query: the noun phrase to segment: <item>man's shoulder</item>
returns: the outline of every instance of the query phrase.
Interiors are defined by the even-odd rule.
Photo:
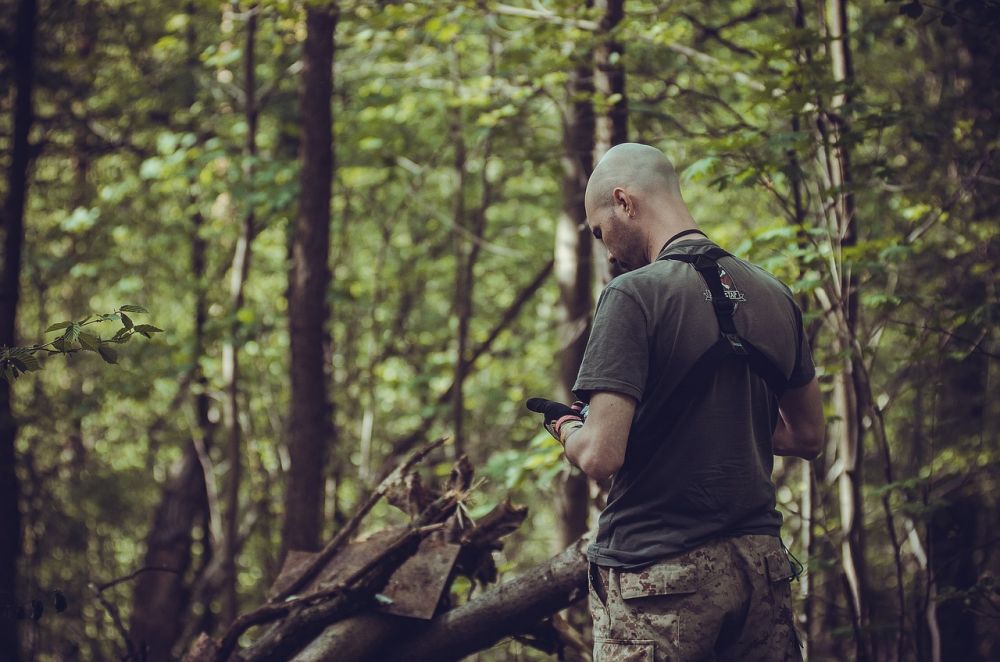
[[[764,268],[757,264],[735,256],[730,256],[739,263],[762,285],[780,294],[789,299],[794,299],[791,289],[779,278]]]

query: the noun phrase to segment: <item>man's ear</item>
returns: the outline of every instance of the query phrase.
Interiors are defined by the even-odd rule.
[[[621,207],[628,218],[634,218],[636,214],[635,200],[623,187],[615,187],[612,192],[614,203],[616,207]]]

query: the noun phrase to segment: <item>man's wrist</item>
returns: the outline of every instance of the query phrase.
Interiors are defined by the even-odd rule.
[[[573,417],[567,416],[565,422],[562,418],[558,423],[557,421],[558,438],[561,444],[564,446],[570,436],[578,430],[583,427],[584,424],[582,420],[577,417]]]

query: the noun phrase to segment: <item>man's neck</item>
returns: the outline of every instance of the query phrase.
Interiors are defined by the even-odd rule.
[[[668,247],[677,243],[706,237],[703,231],[693,225],[682,226],[666,229],[652,237],[647,250],[651,253],[650,261],[654,261],[660,253]]]

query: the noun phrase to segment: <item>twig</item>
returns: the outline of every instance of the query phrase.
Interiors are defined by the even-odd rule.
[[[92,581],[88,583],[88,587],[111,617],[116,629],[126,644],[127,654],[127,660],[140,660],[128,631],[125,627],[119,611],[112,603],[103,596],[104,591],[117,585],[131,580],[145,572],[153,571],[170,572],[178,575],[178,571],[172,568],[145,566],[128,575],[100,584]]]
[[[973,353],[979,353],[990,358],[996,359],[1000,359],[1000,355],[989,351],[981,347],[982,339],[975,341],[956,334],[946,329],[931,326],[925,323],[921,324],[906,321],[897,319],[889,319],[885,321],[891,324],[895,324],[925,331],[929,331],[943,334],[954,340],[964,343],[970,346]]]
[[[117,578],[105,583],[97,585],[91,582],[91,585],[95,586],[98,592],[102,592],[117,585],[131,580],[145,572],[155,571],[179,574],[179,571],[173,568],[152,566],[145,566],[130,574],[122,577]]]
[[[122,638],[125,642],[127,650],[127,660],[138,660],[134,645],[129,636],[129,634],[122,621],[120,614],[114,604],[104,598],[100,588],[91,581],[88,586],[100,603],[108,612],[111,617],[116,628]]]
[[[517,318],[522,309],[539,289],[552,272],[554,265],[554,260],[549,260],[536,275],[532,281],[520,291],[518,295],[512,303],[504,312],[501,318],[493,328],[487,338],[472,351],[466,361],[465,370],[469,370],[481,356],[489,351],[493,343],[506,328]],[[424,436],[436,420],[436,414],[425,418],[417,429],[393,442],[391,456],[398,456],[405,452]],[[437,397],[436,403],[439,407],[449,401],[456,386],[454,380],[450,386]],[[385,475],[384,469],[380,475]]]
[[[566,25],[590,31],[596,31],[600,28],[598,23],[590,20],[569,18],[561,16],[545,9],[532,9],[512,6],[500,3],[498,3],[491,8],[498,14],[522,17],[526,18],[537,19],[561,25]]]

